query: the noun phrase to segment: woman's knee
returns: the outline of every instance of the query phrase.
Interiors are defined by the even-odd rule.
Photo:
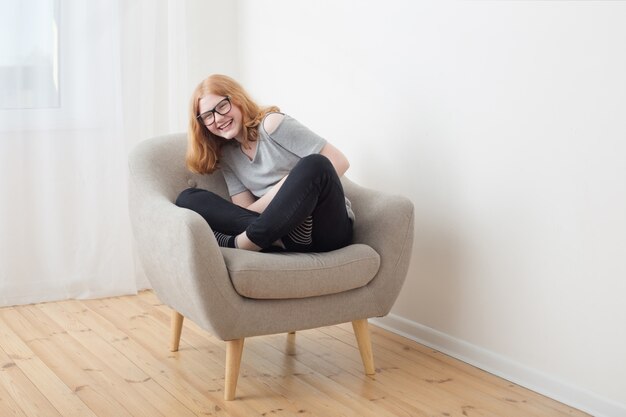
[[[176,205],[180,207],[192,209],[197,205],[199,198],[207,199],[207,193],[212,194],[211,192],[203,189],[197,188],[187,188],[180,193],[175,202]]]
[[[320,154],[312,154],[302,158],[297,165],[300,169],[311,173],[318,174],[326,172],[334,172],[334,168],[332,164],[329,159],[325,156]]]
[[[175,201],[175,204],[180,207],[187,207],[188,205],[189,199],[190,197],[193,193],[194,188],[190,188],[183,190],[178,196]]]

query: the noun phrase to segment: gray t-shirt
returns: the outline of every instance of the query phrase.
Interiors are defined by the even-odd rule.
[[[263,127],[263,123],[259,124],[256,152],[252,161],[241,151],[238,142],[234,141],[222,147],[221,154],[221,168],[231,196],[248,190],[259,199],[278,182],[287,175],[302,157],[320,152],[326,143],[326,140],[319,136],[297,121],[286,114],[283,120],[270,136]]]
[[[232,196],[248,190],[255,196],[259,198],[269,191],[272,187],[288,174],[301,158],[313,154],[319,153],[326,144],[326,140],[310,130],[292,117],[285,115],[283,120],[271,135],[267,133],[263,126],[263,122],[259,125],[256,152],[252,161],[241,151],[238,141],[233,141],[223,146],[221,150],[220,167],[223,173],[230,195]],[[354,219],[349,200],[345,199],[349,217]]]

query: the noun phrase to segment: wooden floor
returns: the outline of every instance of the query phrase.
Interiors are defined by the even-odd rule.
[[[223,402],[225,344],[185,319],[179,353],[168,352],[170,309],[161,304],[152,292],[146,291],[137,296],[85,301],[67,301],[0,309],[0,416],[81,416],[147,417],[240,416],[473,416],[516,417],[583,416],[587,415],[384,330],[371,326],[376,376],[365,377],[351,324],[287,334],[249,338],[245,343],[236,401]]]

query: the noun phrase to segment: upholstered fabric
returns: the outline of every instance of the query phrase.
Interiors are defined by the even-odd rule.
[[[198,186],[228,197],[227,189],[221,172],[217,171],[209,176],[190,173],[185,166],[186,138],[184,134],[175,134],[146,140],[135,147],[129,157],[130,178],[129,189],[130,216],[140,261],[157,295],[163,302],[223,340],[230,340],[258,335],[271,334],[338,324],[387,314],[395,301],[407,274],[413,242],[413,205],[406,197],[383,193],[362,187],[343,177],[342,182],[356,216],[354,231],[354,243],[368,246],[380,256],[380,264],[372,279],[361,277],[366,284],[355,288],[323,295],[300,298],[258,299],[242,296],[235,287],[223,253],[220,249],[208,224],[195,212],[177,207],[174,203],[176,197],[185,187]],[[282,269],[280,273],[285,278],[287,273]],[[286,285],[296,285],[285,279]]]
[[[380,264],[380,257],[371,247],[361,244],[356,244],[337,250],[324,253],[260,253],[227,248],[221,248],[229,275],[236,291],[242,296],[255,299],[280,299],[313,297],[346,291],[364,286],[375,276]]]

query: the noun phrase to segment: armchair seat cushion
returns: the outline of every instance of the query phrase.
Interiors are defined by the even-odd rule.
[[[227,248],[220,248],[231,280],[237,293],[244,297],[256,299],[287,299],[313,297],[343,292],[364,286],[372,280],[379,270],[380,262],[380,255],[368,245],[360,244],[353,244],[338,250],[322,253],[263,253]]]

